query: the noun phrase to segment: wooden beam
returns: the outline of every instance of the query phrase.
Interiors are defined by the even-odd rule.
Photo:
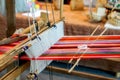
[[[9,61],[13,59],[13,57],[17,55],[23,51],[22,49],[24,44],[28,42],[29,41],[31,40],[27,38],[28,39],[26,39],[19,44],[15,46],[15,47],[10,50],[6,52],[2,55],[0,57],[0,68],[6,65]],[[51,28],[53,27],[45,27],[41,29],[38,33],[38,35]],[[33,39],[36,37],[36,34],[35,34],[30,38]],[[43,26],[45,25],[40,25]],[[58,20],[58,22],[59,22],[59,21]],[[39,25],[39,22],[38,23]],[[56,23],[57,23],[57,22],[56,21]],[[53,25],[53,24],[52,23],[52,25]],[[25,32],[26,32],[26,31],[25,30]]]
[[[30,63],[28,62],[25,63],[25,64],[19,67],[16,67],[9,72],[1,78],[0,79],[1,80],[14,80],[22,73],[28,68]]]
[[[64,0],[60,0],[60,21],[63,17],[63,10]]]
[[[15,17],[16,19],[15,14],[15,0],[5,0],[6,7],[6,11],[7,25],[6,36],[9,37],[15,32],[16,29],[15,22],[16,24],[15,19],[16,21]]]
[[[116,80],[116,79],[102,76],[100,75],[87,73],[85,72],[73,71],[70,73],[68,73],[68,69],[61,68],[52,66],[53,67],[49,66],[48,65],[47,69],[51,69],[51,70],[56,72],[65,74],[74,75],[81,77],[88,78],[94,80]]]
[[[6,68],[11,64],[14,64],[12,63],[16,60],[13,59],[11,60],[7,63],[6,64],[5,66],[1,67],[0,66],[0,71],[1,71]]]

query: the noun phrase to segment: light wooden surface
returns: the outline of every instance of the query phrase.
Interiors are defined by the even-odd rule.
[[[26,63],[18,68],[17,67],[11,70],[9,73],[5,74],[5,77],[4,75],[1,79],[0,77],[0,80],[14,80],[22,73],[29,67],[29,62]]]

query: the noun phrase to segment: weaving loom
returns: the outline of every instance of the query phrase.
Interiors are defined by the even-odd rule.
[[[44,68],[45,67],[45,63],[46,64],[48,64],[50,63],[45,61],[48,60],[65,60],[69,61],[71,59],[77,60],[78,58],[87,59],[91,59],[108,58],[119,58],[120,56],[119,52],[120,52],[119,50],[120,44],[119,45],[120,41],[120,36],[116,35],[112,36],[114,35],[110,35],[108,36],[103,36],[99,37],[99,39],[98,40],[94,42],[95,43],[91,45],[91,41],[92,42],[98,37],[96,36],[92,36],[89,41],[86,42],[86,40],[87,40],[89,36],[65,36],[61,38],[63,39],[61,39],[48,50],[46,51],[40,56],[36,58],[29,58],[28,56],[24,55],[20,57],[20,60],[28,61],[29,60],[39,60],[38,63],[40,60],[41,66],[44,66],[44,67],[41,68]],[[82,57],[81,56],[82,54],[85,50],[81,50],[81,52],[78,52],[78,46],[82,45],[83,44],[87,44],[89,49],[88,48],[88,52],[85,53]],[[6,46],[0,46],[0,49],[3,50],[9,50],[11,49],[16,45],[20,43],[18,42],[14,43],[13,43]],[[15,56],[14,59],[18,59],[18,56]],[[39,70],[42,70],[40,67]],[[85,42],[87,43],[84,43]]]
[[[62,37],[64,33],[63,32],[64,22],[62,21],[58,21],[60,22],[54,24],[50,27],[44,28],[44,30],[41,30],[32,36],[33,37],[27,38],[26,37],[21,41],[17,41],[19,42],[12,43],[5,45],[0,46],[0,51],[1,55],[0,60],[0,67],[4,66],[4,65],[12,59],[18,59],[19,57],[20,56],[16,56],[20,53],[23,52],[23,47],[28,56],[24,55],[20,57],[20,61],[21,60],[31,60],[31,73],[36,73],[34,72],[40,73],[46,66],[50,64],[52,60],[69,60],[70,62],[74,59],[78,61],[78,63],[81,58],[87,59],[92,58],[119,58],[120,56],[119,51],[120,53],[120,36],[116,35],[115,36],[111,35],[107,36],[108,35],[102,36],[103,35],[97,36],[66,36]],[[71,72],[72,70],[68,71]],[[62,39],[59,38],[63,37],[62,38]],[[104,31],[103,32],[104,34]]]

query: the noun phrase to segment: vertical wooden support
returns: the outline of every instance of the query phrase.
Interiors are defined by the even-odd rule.
[[[63,15],[63,10],[64,0],[61,0],[60,3],[60,19],[62,19]]]
[[[15,24],[16,23],[15,20],[15,0],[5,0],[6,7],[6,11],[7,25],[6,36],[9,37],[14,33],[16,29]]]
[[[0,78],[0,80],[15,80],[16,78],[17,77],[18,77],[17,80],[19,80],[19,76],[19,75],[25,71],[30,65],[29,61],[28,63],[27,61],[26,63],[20,66],[21,67],[16,67],[12,70],[4,75],[4,76]]]

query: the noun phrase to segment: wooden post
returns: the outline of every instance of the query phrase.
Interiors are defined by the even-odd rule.
[[[9,37],[14,33],[16,29],[15,24],[15,0],[5,0],[6,7],[6,11],[7,25],[6,36]]]
[[[64,0],[61,0],[60,3],[60,19],[62,19],[63,15],[63,10]]]

